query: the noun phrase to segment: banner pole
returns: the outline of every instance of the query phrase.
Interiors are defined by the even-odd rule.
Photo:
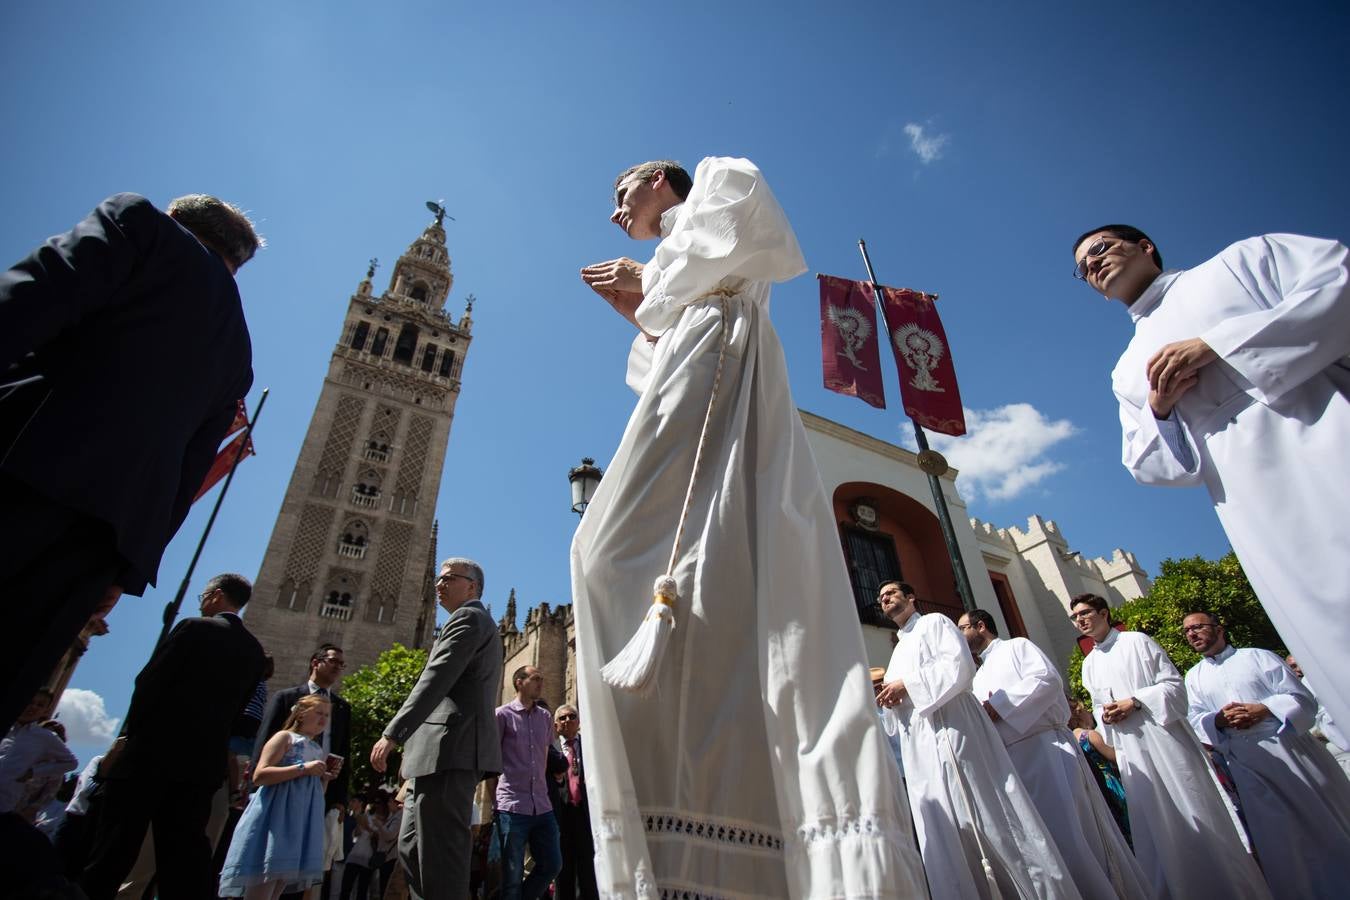
[[[939,476],[925,471],[932,493],[958,592],[964,609],[970,611],[977,608]],[[883,330],[887,322],[881,285],[877,281],[864,239],[859,239],[858,244],[874,294],[874,301],[878,307]],[[910,417],[917,445],[921,454],[929,452],[930,448],[924,431],[914,418]]]
[[[236,454],[186,572],[174,599],[164,608],[162,629],[153,649],[157,650],[162,645],[179,613],[195,569],[237,468],[248,446],[251,434],[270,391],[265,388],[245,429]]]

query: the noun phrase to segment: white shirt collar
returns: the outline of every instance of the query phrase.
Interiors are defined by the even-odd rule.
[[[990,641],[980,653],[979,655],[982,661],[987,661],[988,656],[992,653],[994,649],[1002,643],[1002,638],[996,637]]]
[[[1182,274],[1182,270],[1170,270],[1157,276],[1136,301],[1128,307],[1129,314],[1135,322],[1149,314],[1158,305],[1162,298],[1177,278]]]
[[[685,203],[681,202],[667,210],[662,214],[660,222],[660,232],[663,239],[669,236],[673,229],[676,220]]]

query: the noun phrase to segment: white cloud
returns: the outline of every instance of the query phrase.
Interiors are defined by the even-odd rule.
[[[944,455],[952,466],[959,470],[958,485],[969,502],[981,498],[1000,501],[1011,499],[1040,483],[1063,468],[1062,464],[1049,458],[1046,451],[1077,433],[1075,426],[1066,419],[1051,421],[1029,403],[1015,403],[989,410],[964,409],[968,434],[961,437],[929,434],[930,446]],[[911,448],[915,446],[911,435],[904,439]]]
[[[903,131],[910,139],[911,147],[922,163],[927,165],[941,158],[945,148],[950,141],[950,136],[946,134],[931,134],[926,132],[925,126],[913,122],[905,124]]]
[[[67,733],[67,742],[73,744],[107,744],[115,738],[120,720],[108,716],[103,698],[94,691],[79,689],[67,689],[63,694],[58,706],[58,717],[65,726]]]

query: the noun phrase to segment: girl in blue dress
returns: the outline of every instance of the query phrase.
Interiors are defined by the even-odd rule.
[[[315,740],[326,729],[331,711],[328,699],[312,693],[298,700],[282,730],[268,740],[256,762],[252,782],[258,786],[237,824],[220,876],[220,897],[244,897],[248,900],[273,900],[286,892],[298,892],[322,882],[324,863],[324,788],[336,773],[329,769],[323,749]]]

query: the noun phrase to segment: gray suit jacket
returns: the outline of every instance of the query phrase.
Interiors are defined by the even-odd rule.
[[[481,603],[472,599],[454,612],[440,632],[415,687],[383,733],[404,747],[401,775],[408,779],[449,770],[473,770],[483,776],[501,773],[501,746],[495,715],[503,668],[503,651],[498,629]]]

